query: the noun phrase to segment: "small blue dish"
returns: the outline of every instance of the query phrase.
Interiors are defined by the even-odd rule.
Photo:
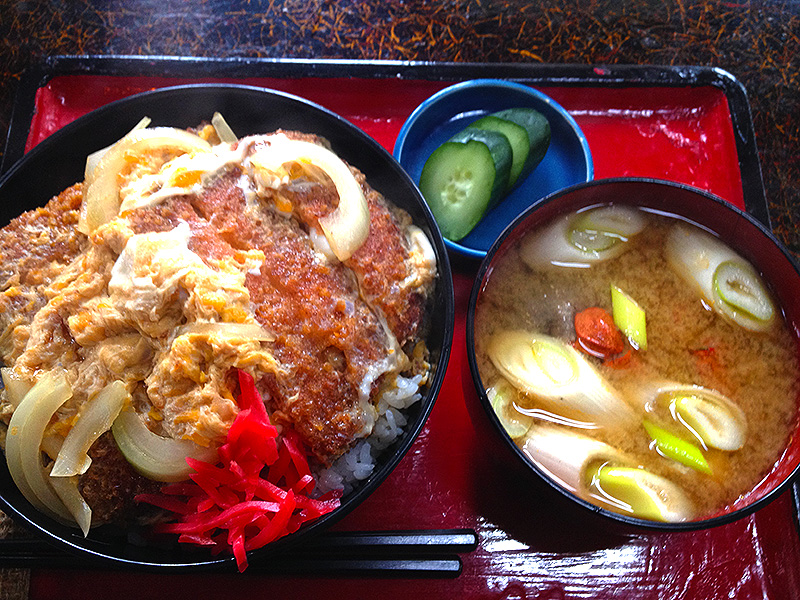
[[[417,184],[426,161],[434,150],[472,122],[490,113],[514,107],[524,107],[536,109],[547,118],[551,127],[551,142],[547,154],[531,175],[490,211],[468,235],[457,242],[445,239],[447,248],[464,256],[481,259],[506,227],[519,215],[538,200],[566,187],[592,180],[594,175],[593,161],[587,140],[576,122],[556,101],[526,85],[497,79],[476,79],[455,84],[438,92],[419,105],[404,123],[396,141],[393,153],[395,158]]]

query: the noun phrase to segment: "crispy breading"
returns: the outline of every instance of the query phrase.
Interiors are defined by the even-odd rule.
[[[0,333],[0,356],[4,364],[11,364],[19,355],[28,339],[30,323],[34,314],[46,304],[45,288],[87,247],[88,239],[76,230],[82,198],[82,184],[76,184],[50,200],[45,206],[22,214],[0,230]]]

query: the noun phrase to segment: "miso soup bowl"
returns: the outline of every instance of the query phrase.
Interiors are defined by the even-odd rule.
[[[476,428],[492,440],[493,455],[517,475],[531,480],[530,493],[554,493],[556,501],[571,508],[576,515],[592,522],[599,520],[614,531],[646,530],[677,531],[696,530],[729,523],[752,513],[774,499],[787,489],[800,465],[800,440],[797,417],[787,445],[769,473],[752,489],[730,506],[697,520],[665,523],[636,518],[607,510],[582,499],[559,483],[536,465],[517,447],[501,425],[491,405],[478,368],[475,350],[475,309],[495,265],[524,235],[557,216],[594,205],[611,203],[634,205],[678,216],[712,231],[737,252],[752,263],[762,275],[783,313],[791,331],[800,332],[800,271],[795,260],[764,224],[712,194],[681,184],[650,179],[622,178],[599,180],[573,186],[550,195],[528,209],[509,225],[491,247],[480,266],[472,290],[468,309],[466,337],[471,379],[477,394],[479,406],[472,411]]]

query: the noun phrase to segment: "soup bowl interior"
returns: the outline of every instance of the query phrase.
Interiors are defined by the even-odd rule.
[[[783,313],[789,329],[796,338],[800,329],[800,275],[796,261],[763,224],[717,197],[685,185],[655,180],[625,178],[593,181],[553,194],[524,213],[504,231],[489,251],[478,272],[471,295],[467,320],[467,344],[472,381],[483,409],[480,413],[504,449],[502,459],[521,463],[523,468],[577,505],[616,524],[638,528],[673,531],[698,529],[730,522],[751,513],[777,496],[788,487],[800,464],[800,439],[796,415],[787,445],[771,470],[751,490],[723,509],[696,520],[664,523],[636,518],[603,509],[585,500],[563,487],[530,460],[507,434],[492,408],[478,368],[475,350],[475,310],[495,266],[525,235],[558,216],[596,205],[611,203],[636,206],[689,221],[716,234],[733,249],[751,262],[762,275]]]
[[[426,341],[431,354],[432,376],[421,400],[407,409],[408,423],[399,438],[376,459],[374,472],[343,497],[339,508],[289,535],[251,554],[250,563],[255,563],[328,528],[365,500],[399,463],[423,427],[442,382],[449,356],[454,316],[452,282],[446,248],[431,213],[412,181],[390,154],[365,133],[337,115],[313,103],[285,93],[247,86],[201,84],[162,89],[132,96],[100,108],[67,125],[34,148],[0,180],[0,225],[23,212],[41,206],[63,189],[82,179],[87,155],[118,140],[144,116],[151,117],[153,126],[194,127],[219,111],[237,135],[268,133],[280,128],[319,135],[326,138],[339,156],[362,171],[372,187],[406,212],[428,236],[437,259],[438,276],[436,289],[429,308],[430,326]],[[86,538],[75,528],[61,524],[37,511],[21,494],[12,480],[4,460],[0,460],[0,506],[17,520],[59,546],[96,562],[161,571],[234,566],[234,559],[227,555],[213,555],[206,549],[171,543],[161,546],[141,537],[136,531],[120,532],[118,528],[95,527]]]

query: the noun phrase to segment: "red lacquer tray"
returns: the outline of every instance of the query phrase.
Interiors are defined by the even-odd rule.
[[[453,348],[444,385],[424,430],[400,465],[373,495],[334,528],[340,531],[409,529],[472,528],[479,534],[479,548],[461,556],[464,571],[456,578],[400,578],[258,574],[208,574],[174,575],[74,569],[49,569],[46,563],[33,563],[30,598],[105,598],[111,588],[117,598],[140,598],[144,589],[165,597],[244,597],[256,590],[275,599],[304,597],[381,598],[440,597],[444,598],[635,599],[800,598],[800,547],[792,498],[789,492],[748,518],[704,532],[608,536],[574,521],[529,492],[487,454],[488,443],[473,429],[469,410],[478,402],[469,382],[464,326],[468,298],[477,265],[455,263],[456,324]],[[455,81],[478,77],[504,77],[526,82],[554,98],[575,117],[590,143],[597,178],[627,175],[669,179],[705,188],[768,222],[750,116],[742,89],[731,76],[712,69],[596,68],[493,65],[417,65],[378,63],[255,62],[98,60],[60,58],[49,61],[23,85],[10,134],[5,164],[73,119],[105,103],[146,89],[200,81],[220,81],[253,84],[289,92],[319,103],[356,124],[390,150],[404,120],[422,99]]]

